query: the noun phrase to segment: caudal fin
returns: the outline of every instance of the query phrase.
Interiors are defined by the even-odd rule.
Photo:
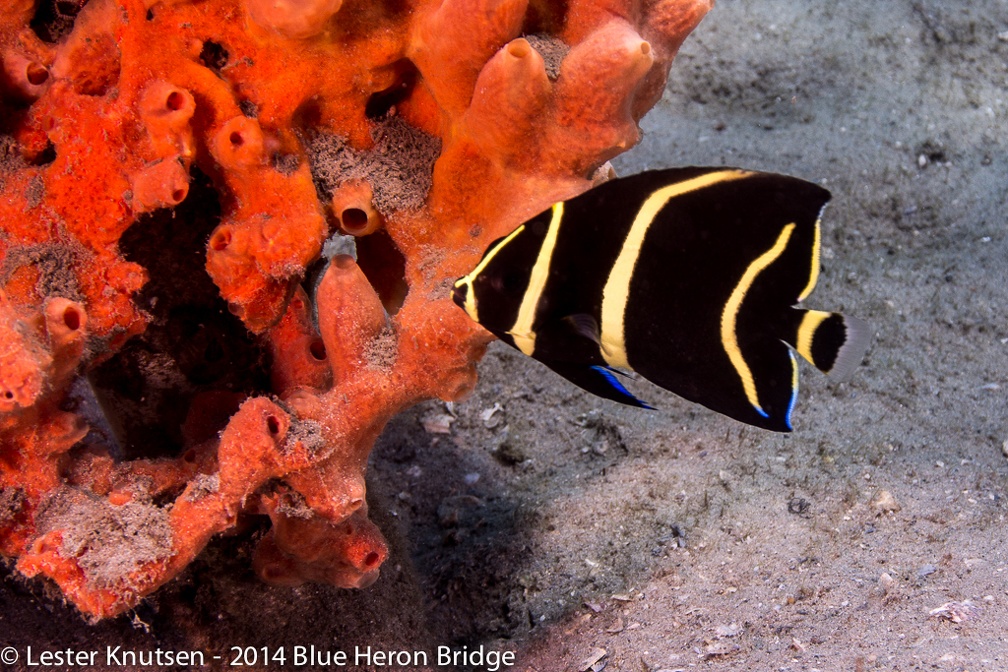
[[[792,326],[784,340],[805,359],[832,378],[842,380],[851,374],[860,364],[869,345],[871,336],[869,325],[861,319],[837,313],[802,309],[792,309]]]

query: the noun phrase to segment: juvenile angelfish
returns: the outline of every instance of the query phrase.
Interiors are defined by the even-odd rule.
[[[628,391],[614,374],[629,370],[671,392],[742,422],[775,431],[789,431],[799,383],[796,352],[823,372],[842,378],[858,367],[868,346],[869,328],[864,321],[837,313],[795,307],[815,288],[820,266],[820,216],[831,195],[822,187],[793,177],[729,168],[690,167],[648,172],[608,181],[568,201],[559,202],[490,245],[477,267],[454,283],[453,299],[468,315],[499,338],[591,393],[626,404],[651,408]]]

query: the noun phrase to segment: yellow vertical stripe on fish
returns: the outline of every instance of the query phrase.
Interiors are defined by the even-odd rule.
[[[485,254],[484,258],[480,262],[471,272],[456,282],[454,286],[468,286],[465,302],[464,309],[471,319],[479,323],[479,321],[474,288],[472,283],[475,278],[479,276],[494,257],[504,246],[525,229],[525,224],[518,227],[491,250]]]
[[[549,226],[530,276],[528,285],[525,292],[514,324],[508,332],[512,337],[516,346],[526,355],[530,356],[534,353],[536,336],[533,325],[538,304],[549,275],[550,264],[553,254],[564,209],[563,201],[552,205],[552,215]]]
[[[820,270],[820,260],[821,230],[820,221],[817,217],[814,227],[814,237],[809,281],[798,297],[799,302],[804,300],[813,290],[816,284]]]
[[[799,354],[813,365],[817,365],[812,356],[811,348],[812,342],[816,331],[821,323],[831,315],[831,313],[822,311],[808,310],[804,316],[798,328],[795,347]]]
[[[601,317],[601,331],[602,355],[610,366],[631,368],[627,360],[625,337],[625,313],[629,295],[630,284],[645,235],[657,215],[671,199],[686,193],[728,181],[744,178],[754,173],[732,169],[709,173],[669,185],[653,192],[639,209],[603,290]]]
[[[736,329],[737,317],[746,294],[762,271],[764,270],[783,253],[796,224],[792,223],[785,226],[772,247],[761,255],[748,266],[730,296],[724,307],[721,318],[721,338],[723,347],[741,380],[745,394],[750,404],[762,415],[767,415],[760,405],[754,379],[738,344]]]

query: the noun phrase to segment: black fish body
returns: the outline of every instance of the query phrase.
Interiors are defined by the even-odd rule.
[[[624,388],[615,373],[627,369],[676,394],[744,422],[775,431],[788,431],[799,379],[795,351],[823,371],[843,375],[859,365],[868,342],[868,326],[853,317],[796,307],[813,289],[819,272],[820,214],[831,196],[823,187],[792,177],[727,168],[683,168],[643,173],[611,180],[577,197],[556,204],[491,245],[473,272],[455,282],[454,299],[474,319],[500,338],[588,391],[622,403],[648,407]]]

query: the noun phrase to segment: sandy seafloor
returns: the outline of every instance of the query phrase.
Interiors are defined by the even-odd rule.
[[[515,670],[544,672],[583,669],[649,672],[680,670],[1008,670],[1008,402],[1008,2],[722,0],[682,48],[664,98],[644,120],[642,145],[614,162],[619,173],[686,164],[726,164],[790,173],[825,184],[835,195],[824,219],[823,272],[809,306],[846,311],[870,321],[875,336],[863,365],[848,382],[833,384],[806,366],[791,436],[753,430],[642,383],[633,388],[660,409],[649,413],[592,398],[504,345],[491,347],[474,397],[454,406],[450,435],[427,433],[421,418],[446,412],[443,404],[431,402],[395,418],[374,450],[369,476],[370,510],[394,549],[377,583],[365,591],[264,587],[250,574],[248,538],[218,539],[186,573],[128,616],[91,627],[40,583],[23,583],[6,570],[0,597],[0,646],[52,648],[197,649],[229,656],[231,646],[348,650],[356,646],[429,653],[432,666],[437,645],[516,651]]]

